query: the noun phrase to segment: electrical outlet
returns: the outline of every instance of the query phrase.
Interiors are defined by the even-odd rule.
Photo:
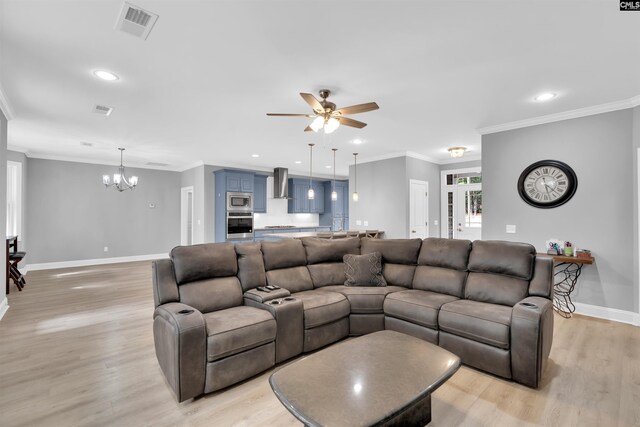
[[[103,248],[104,252],[108,252],[109,250],[108,246],[106,246]]]
[[[517,233],[516,232],[516,225],[506,225],[506,233],[513,234]]]
[[[434,226],[438,226],[439,225],[439,221],[438,220],[434,220]]]
[[[356,220],[356,226],[360,226],[362,225],[362,221],[360,220]]]

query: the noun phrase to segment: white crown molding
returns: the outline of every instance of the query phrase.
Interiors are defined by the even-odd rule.
[[[364,158],[358,160],[358,164],[363,164],[401,157],[408,157],[428,162],[439,165],[479,160],[481,159],[481,155],[466,155],[461,158],[455,158],[437,159],[417,153],[409,151],[404,152],[394,152],[382,155]],[[350,166],[355,163],[351,160],[349,163]]]
[[[14,116],[13,111],[11,107],[8,99],[6,96],[1,83],[0,84],[0,109],[9,122],[11,120],[15,117]]]
[[[29,156],[29,149],[21,146],[17,146],[12,144],[8,144],[7,149],[9,151],[19,152],[25,154],[28,158]]]
[[[43,263],[29,264],[22,268],[24,274],[30,271],[77,267],[109,264],[140,261],[146,261],[160,259],[165,259],[169,257],[168,254],[150,254],[146,255],[142,255],[122,257],[91,259],[56,262]]]
[[[64,161],[78,163],[92,164],[106,166],[120,166],[120,161],[98,161],[94,159],[73,157],[69,156],[52,154],[46,154],[35,152],[31,152],[27,151],[24,151],[28,158],[59,161]],[[182,172],[187,169],[176,166],[170,166],[162,167],[136,163],[127,161],[125,165],[126,167],[131,168],[166,171],[177,172]]]
[[[439,162],[440,165],[447,164],[463,163],[466,162],[481,160],[481,155],[466,155],[466,153],[463,157],[457,158],[450,158]]]
[[[640,105],[640,95],[624,100],[582,108],[544,116],[485,127],[477,129],[478,134],[484,135],[543,124],[561,121],[620,110],[629,108],[633,108]]]
[[[180,172],[184,172],[188,170],[196,168],[202,166],[206,165],[205,164],[202,160],[198,161],[197,161],[179,170]]]
[[[640,314],[634,312],[604,307],[579,303],[575,303],[576,310],[575,313],[598,318],[639,326],[640,326]]]
[[[441,161],[421,154],[409,151],[407,151],[405,156],[410,157],[416,159],[433,163],[438,164],[441,162]]]

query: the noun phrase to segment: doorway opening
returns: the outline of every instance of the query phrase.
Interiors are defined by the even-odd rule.
[[[409,238],[419,238],[423,239],[429,237],[429,231],[428,227],[429,221],[428,214],[429,210],[428,197],[428,183],[429,182],[411,179],[410,182],[410,199]]]
[[[193,216],[194,212],[193,205],[193,194],[194,188],[192,186],[181,188],[181,245],[193,245],[193,236],[194,232],[193,227]]]
[[[480,240],[482,233],[482,182],[481,169],[478,167],[453,170],[441,171],[441,216],[442,220],[441,227],[441,237],[452,239]]]

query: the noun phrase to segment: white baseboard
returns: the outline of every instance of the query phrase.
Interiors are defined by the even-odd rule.
[[[45,263],[29,264],[19,269],[25,274],[30,271],[53,269],[98,265],[118,263],[151,260],[168,258],[168,254],[155,254],[108,258],[91,259],[70,261],[55,262]]]
[[[7,297],[6,299],[6,295],[1,302],[0,300],[0,320],[3,318],[4,314],[8,311],[9,307]]]
[[[580,303],[575,303],[576,309],[575,313],[588,316],[593,317],[625,323],[637,326],[640,326],[640,314],[634,312],[586,304]]]

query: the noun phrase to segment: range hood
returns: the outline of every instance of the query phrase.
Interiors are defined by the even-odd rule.
[[[288,168],[274,168],[274,190],[273,197],[276,199],[289,199],[288,188]]]

